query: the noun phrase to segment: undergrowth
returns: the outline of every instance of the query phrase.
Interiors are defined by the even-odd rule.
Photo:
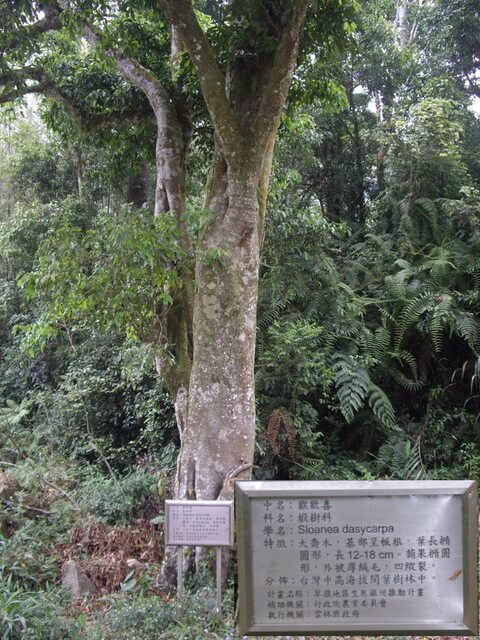
[[[223,612],[221,617],[215,613],[215,590],[210,587],[204,587],[193,593],[187,593],[182,600],[169,600],[141,596],[125,600],[115,600],[104,621],[90,632],[89,639],[94,640],[165,640],[223,640],[227,638],[233,638],[232,631],[234,627],[233,616],[234,607],[232,590],[228,590],[223,596]]]

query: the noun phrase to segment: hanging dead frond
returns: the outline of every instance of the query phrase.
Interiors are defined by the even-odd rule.
[[[285,458],[293,459],[297,450],[297,436],[293,422],[290,414],[286,408],[281,407],[274,410],[272,414],[267,418],[265,436],[268,443],[274,455]]]

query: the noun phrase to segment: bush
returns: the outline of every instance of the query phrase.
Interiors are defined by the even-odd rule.
[[[111,477],[105,478],[96,474],[85,481],[79,489],[79,502],[88,512],[107,524],[128,524],[132,519],[134,509],[138,509],[145,502],[153,496],[155,487],[155,477],[143,471],[139,471],[118,479]]]
[[[44,585],[53,583],[57,577],[55,561],[51,554],[52,550],[37,536],[32,534],[26,525],[18,531],[9,539],[0,539],[0,578],[3,583],[6,579],[21,589],[36,589]]]
[[[220,619],[215,613],[215,593],[213,589],[204,587],[193,594],[187,594],[182,601],[168,602],[155,598],[145,598],[141,597],[127,603],[120,603],[109,614],[110,637],[121,640],[222,640],[228,636],[234,626],[232,618],[233,606],[230,592],[226,593],[224,599],[224,615]]]
[[[79,631],[79,626],[76,622],[68,621],[62,617],[64,594],[59,590],[38,591],[32,592],[24,590],[15,586],[12,580],[8,579],[0,584],[0,634],[3,640],[64,640],[68,639],[73,640],[80,638]]]

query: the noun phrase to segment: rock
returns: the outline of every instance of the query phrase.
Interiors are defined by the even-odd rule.
[[[8,517],[4,514],[0,513],[0,535],[3,537],[7,538],[9,533],[9,522]]]
[[[79,564],[72,560],[64,563],[62,567],[62,585],[70,594],[73,599],[78,599],[86,596],[95,594],[97,591],[95,586],[91,580],[79,569]]]
[[[0,499],[7,500],[11,498],[14,494],[20,491],[21,487],[19,483],[16,478],[7,473],[2,472],[4,473],[0,473]]]
[[[130,571],[134,571],[137,576],[142,574],[145,570],[145,565],[141,562],[139,560],[132,558],[130,558],[126,560],[126,564],[129,570]]]

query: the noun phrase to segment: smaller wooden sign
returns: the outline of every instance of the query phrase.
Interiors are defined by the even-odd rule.
[[[166,544],[174,546],[233,546],[233,501],[181,500],[167,500],[165,504],[166,526]]]

